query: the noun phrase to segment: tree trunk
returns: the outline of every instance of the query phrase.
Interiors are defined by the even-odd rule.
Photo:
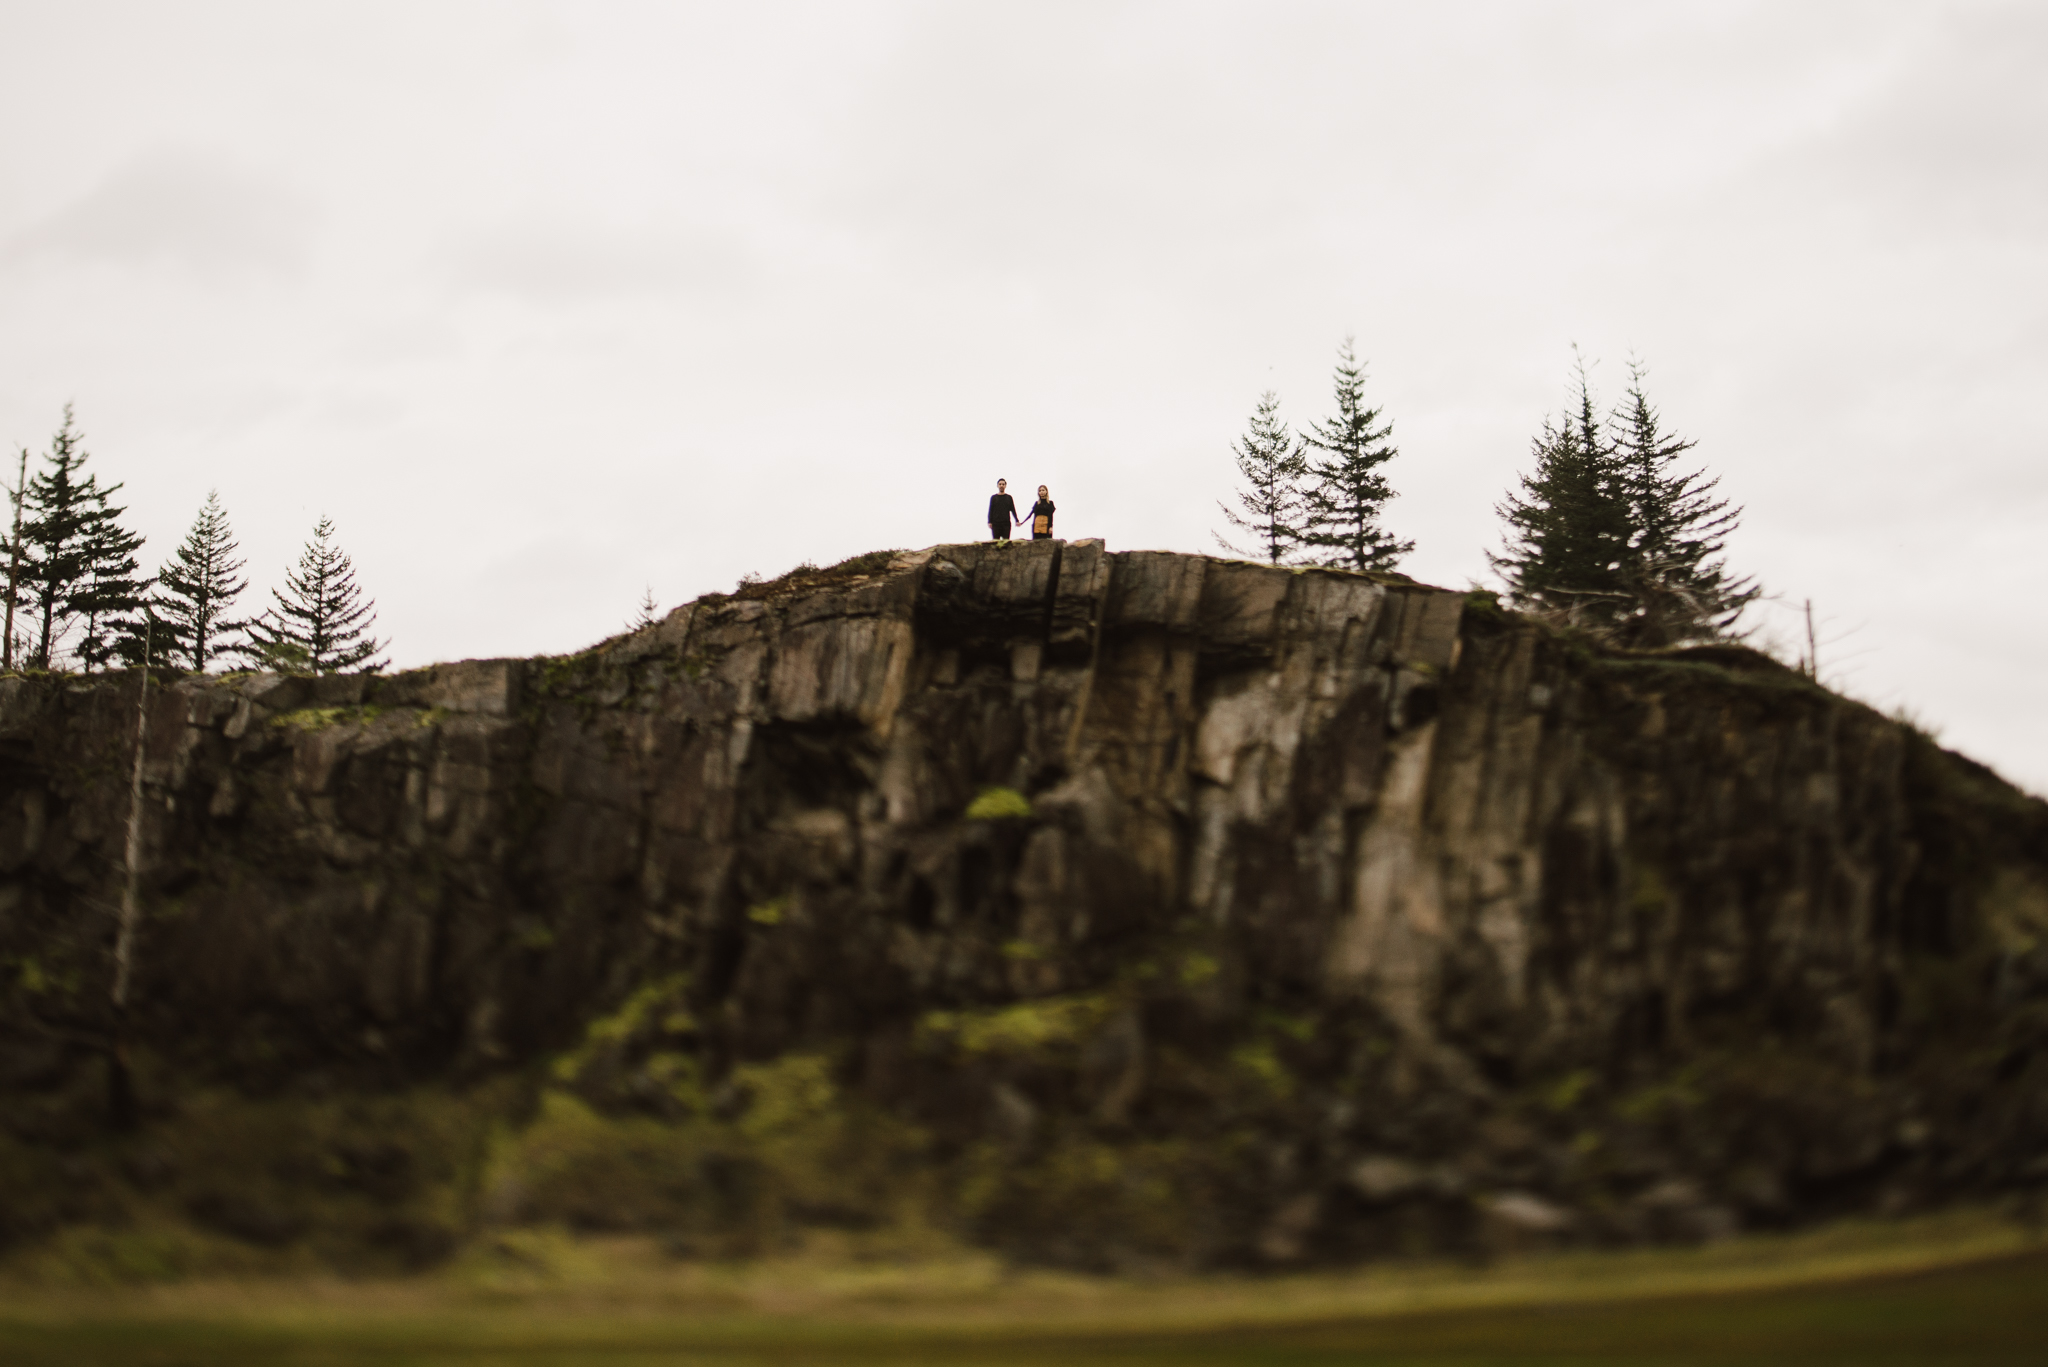
[[[124,859],[124,883],[115,953],[115,973],[111,993],[113,1012],[113,1040],[109,1058],[109,1118],[115,1129],[132,1129],[136,1119],[134,1093],[128,1058],[127,1009],[132,972],[134,937],[139,918],[139,877],[142,849],[143,789],[151,631],[146,627],[144,656],[139,684],[135,741]]]

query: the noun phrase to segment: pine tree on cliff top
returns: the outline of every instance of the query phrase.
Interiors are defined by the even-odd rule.
[[[1716,483],[1699,471],[1675,472],[1673,463],[1695,443],[1668,435],[1644,393],[1641,367],[1632,363],[1627,397],[1604,425],[1598,420],[1583,362],[1577,372],[1576,412],[1545,426],[1535,443],[1535,469],[1497,510],[1509,526],[1505,553],[1488,557],[1508,583],[1511,600],[1521,608],[1552,613],[1574,623],[1598,628],[1623,644],[1654,647],[1722,635],[1759,592],[1751,580],[1731,578],[1719,556],[1741,513],[1713,495]]]
[[[159,570],[160,596],[155,605],[157,613],[155,655],[167,660],[183,655],[195,672],[204,672],[209,661],[237,649],[231,634],[244,630],[247,624],[226,619],[234,599],[247,588],[247,581],[236,577],[246,563],[234,557],[238,549],[216,491],[211,491],[174,557]]]
[[[70,626],[62,608],[74,586],[90,575],[90,557],[86,542],[87,513],[96,484],[83,468],[89,457],[74,426],[73,407],[65,405],[62,423],[45,458],[45,467],[30,479],[24,500],[28,510],[21,533],[23,560],[18,591],[30,611],[32,640],[26,660],[30,667],[47,669]]]
[[[634,617],[627,622],[627,630],[636,632],[655,625],[659,620],[659,605],[655,597],[651,583],[645,589]]]
[[[373,659],[384,647],[367,633],[375,618],[373,601],[364,598],[356,583],[351,559],[333,542],[332,520],[322,517],[294,570],[287,574],[285,592],[273,591],[274,605],[249,626],[250,643],[240,651],[266,667],[286,672],[332,673],[354,668],[371,673],[385,668],[389,661]]]
[[[1658,413],[1644,395],[1642,365],[1631,361],[1629,390],[1612,418],[1615,458],[1630,504],[1633,527],[1624,573],[1632,601],[1625,634],[1633,645],[1662,647],[1684,639],[1723,634],[1760,591],[1753,580],[1731,578],[1720,555],[1727,535],[1737,528],[1742,510],[1712,496],[1719,480],[1706,478],[1705,471],[1677,472],[1673,462],[1697,443],[1664,434]]]
[[[1595,412],[1583,363],[1578,368],[1577,412],[1546,424],[1534,443],[1534,468],[1496,509],[1509,527],[1503,553],[1487,558],[1507,582],[1511,601],[1521,609],[1553,612],[1575,623],[1610,627],[1626,616],[1630,595],[1624,568],[1631,541],[1632,520],[1627,481]]]
[[[74,629],[85,628],[72,651],[88,669],[118,654],[118,643],[134,625],[144,586],[135,578],[136,554],[144,539],[120,526],[121,509],[109,500],[123,485],[103,487],[84,469],[89,458],[69,403],[41,470],[28,483],[21,536],[23,557],[18,592],[32,614],[34,638],[27,663],[48,670]]]
[[[69,599],[68,606],[83,628],[73,652],[86,672],[116,663],[140,663],[146,640],[145,605],[150,581],[139,576],[140,564],[137,555],[145,539],[121,526],[118,519],[123,509],[111,507],[102,493],[90,508],[86,539],[90,567],[86,581]]]
[[[1301,484],[1308,469],[1305,454],[1278,414],[1278,397],[1271,390],[1261,396],[1245,435],[1231,446],[1243,484],[1237,495],[1238,509],[1219,503],[1226,519],[1252,542],[1252,549],[1238,547],[1218,533],[1217,542],[1232,553],[1279,563],[1301,543],[1306,512]]]
[[[1380,525],[1383,506],[1395,496],[1381,469],[1398,451],[1390,442],[1391,423],[1381,423],[1382,410],[1365,406],[1363,368],[1355,357],[1353,339],[1347,338],[1340,349],[1335,374],[1336,417],[1313,425],[1302,435],[1305,446],[1321,454],[1309,457],[1308,470],[1315,480],[1305,491],[1307,526],[1303,541],[1318,552],[1319,563],[1360,571],[1392,569],[1415,544],[1397,540]]]

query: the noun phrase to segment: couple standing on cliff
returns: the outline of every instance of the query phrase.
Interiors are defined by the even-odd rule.
[[[1022,525],[1023,519],[1017,515],[1014,503],[1007,491],[1007,481],[999,478],[996,493],[990,499],[987,519],[992,539],[998,541],[1009,541],[1013,525]],[[1040,485],[1037,492],[1038,498],[1031,510],[1032,540],[1051,539],[1055,505],[1050,499],[1047,486]]]

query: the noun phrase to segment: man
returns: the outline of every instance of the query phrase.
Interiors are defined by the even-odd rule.
[[[1018,515],[1013,501],[1006,491],[1007,481],[999,478],[996,494],[991,497],[988,508],[988,522],[992,539],[998,541],[1009,541],[1013,525],[1021,525],[1022,519]]]

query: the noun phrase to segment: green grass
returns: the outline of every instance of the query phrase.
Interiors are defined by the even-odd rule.
[[[857,1263],[830,1249],[752,1265],[669,1264],[633,1240],[529,1240],[497,1264],[478,1254],[433,1277],[391,1282],[257,1281],[94,1293],[18,1284],[0,1291],[0,1361],[11,1367],[253,1367],[257,1364],[560,1367],[576,1364],[1057,1364],[1062,1367],[1229,1364],[1671,1364],[2037,1364],[2048,1360],[2048,1253],[2025,1231],[1991,1217],[1965,1215],[1741,1241],[1702,1250],[1550,1256],[1478,1268],[1396,1267],[1266,1278],[1093,1279],[1013,1270],[971,1253],[891,1264]]]
[[[507,1364],[536,1367],[577,1364],[1000,1364],[1090,1367],[1094,1364],[1301,1364],[1685,1364],[2037,1364],[2048,1359],[2048,1318],[2040,1313],[2048,1283],[2048,1255],[2037,1254],[1912,1277],[1780,1292],[1343,1320],[1310,1324],[1145,1332],[982,1332],[769,1322],[698,1328],[678,1319],[526,1320],[496,1327],[475,1319],[362,1322],[312,1317],[295,1324],[124,1319],[0,1328],[0,1353],[14,1367],[168,1367],[204,1364],[406,1365]]]

